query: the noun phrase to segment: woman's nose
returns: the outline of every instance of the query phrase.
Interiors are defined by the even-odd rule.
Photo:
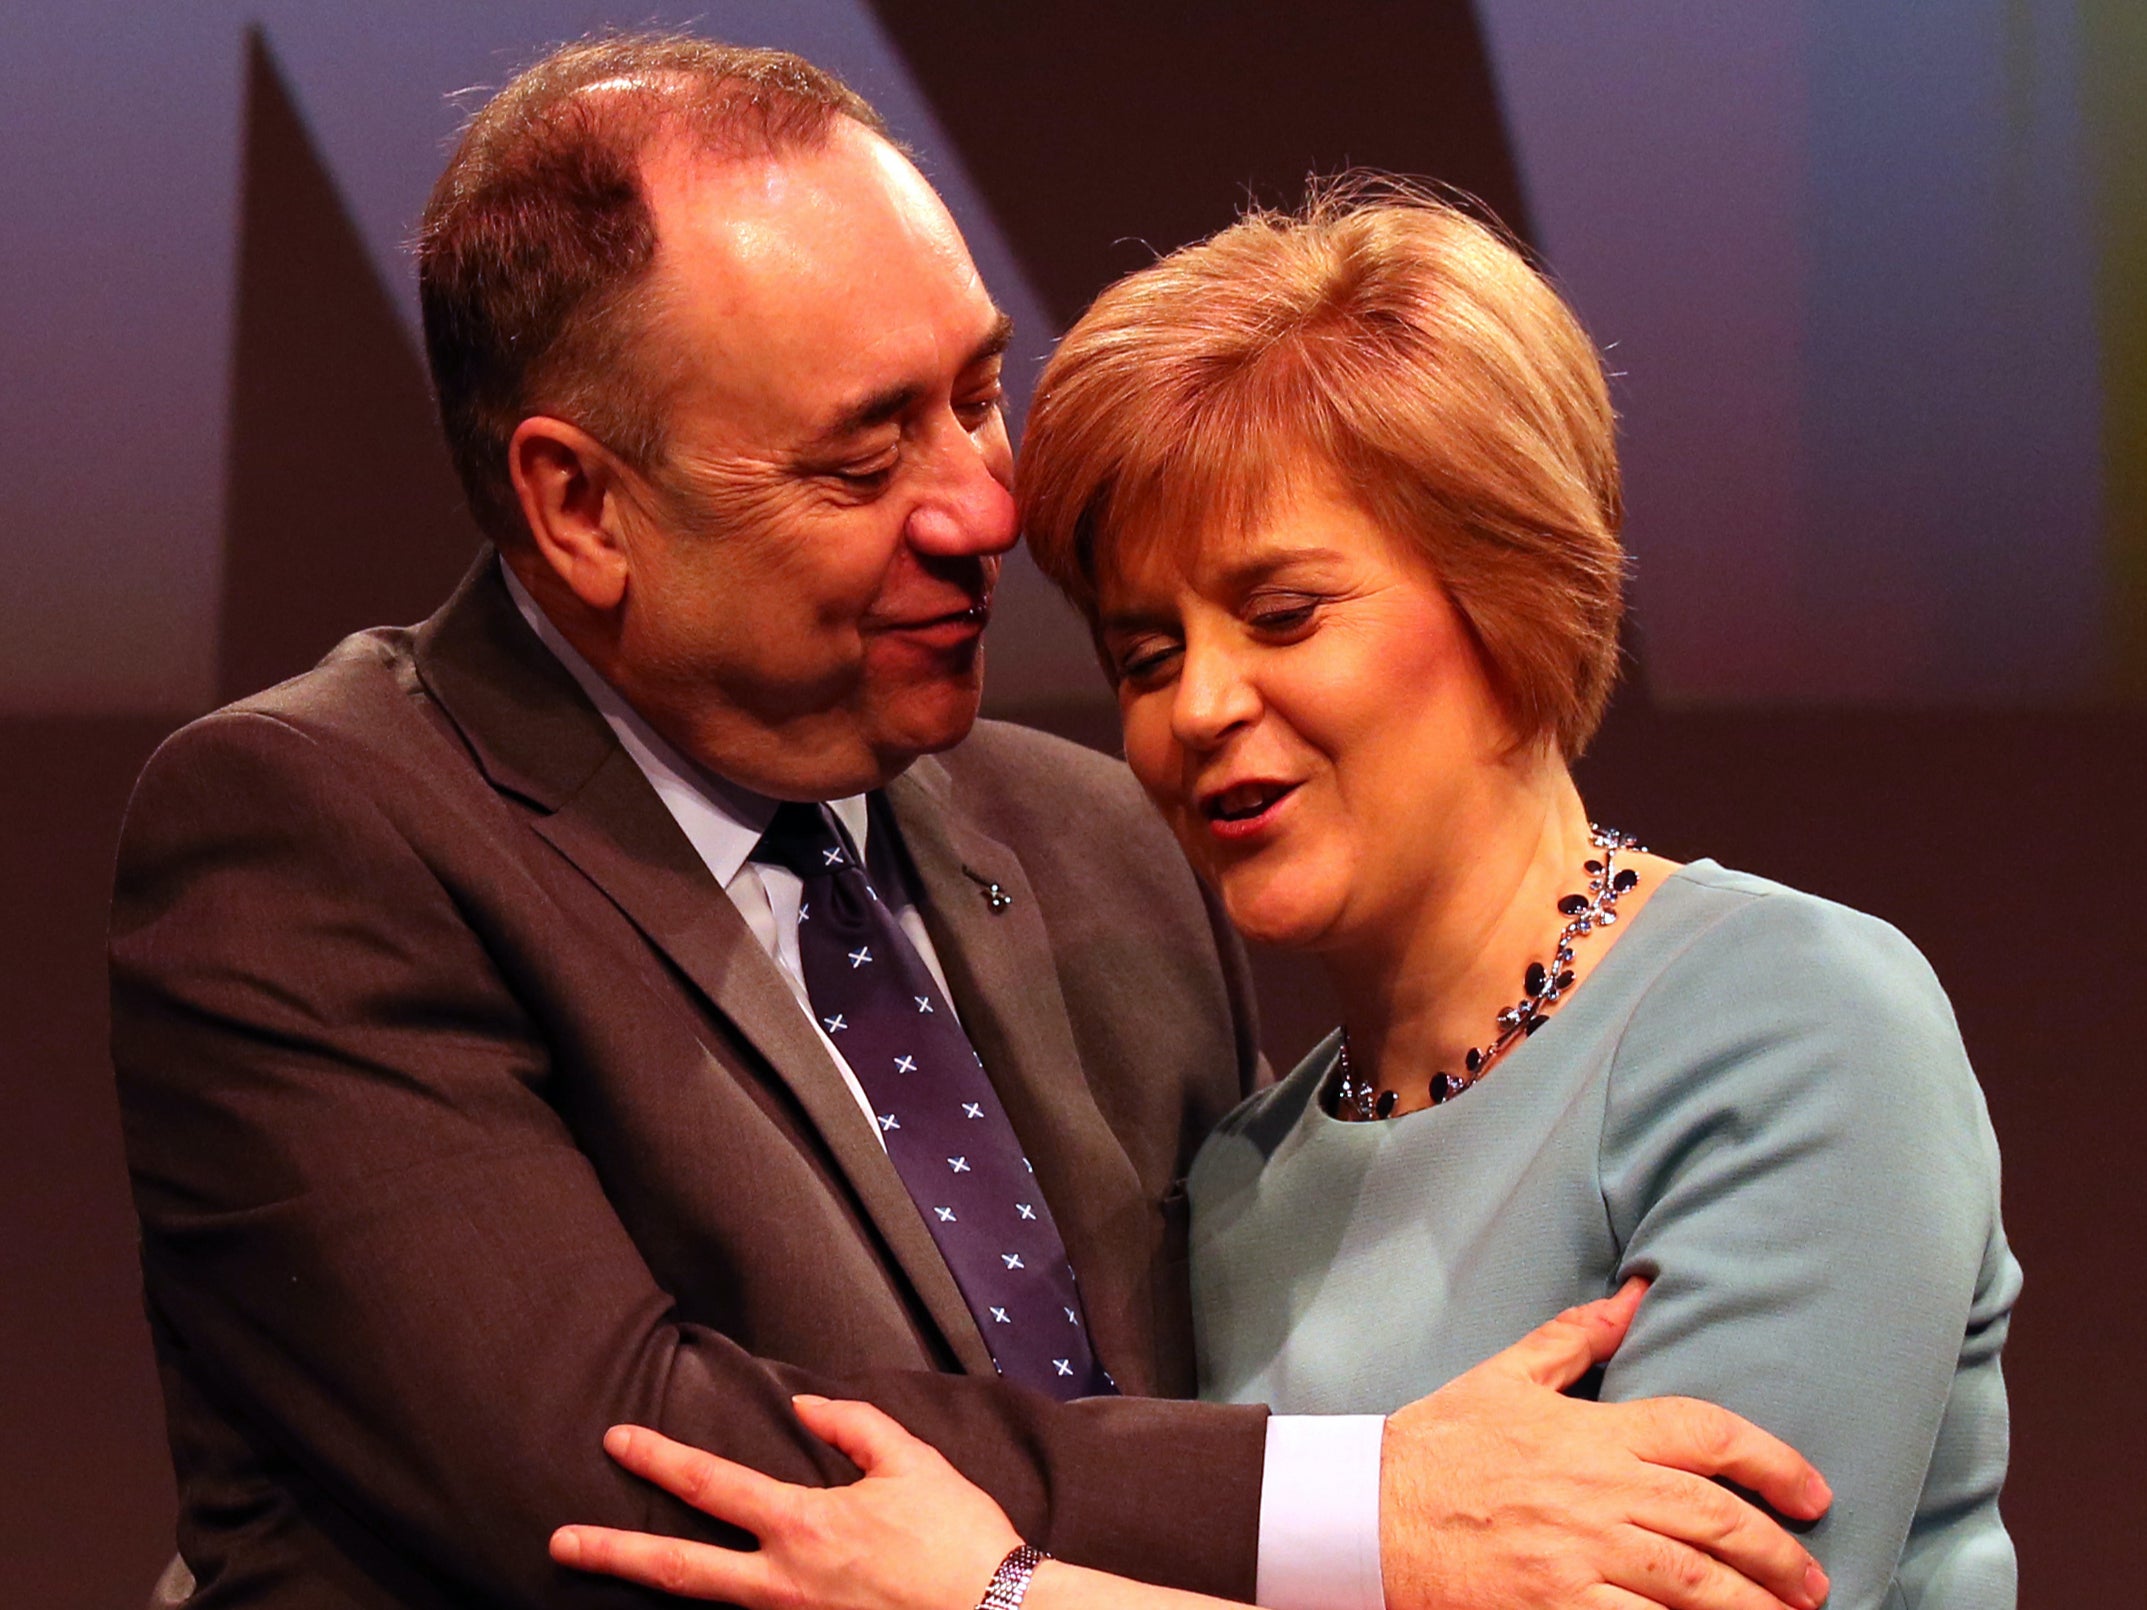
[[[1249,724],[1260,714],[1261,702],[1258,691],[1236,655],[1223,646],[1210,646],[1188,641],[1175,685],[1172,714],[1174,736],[1190,749],[1214,749],[1234,731]]]

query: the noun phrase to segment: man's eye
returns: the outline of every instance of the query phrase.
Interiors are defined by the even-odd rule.
[[[958,401],[954,405],[954,412],[966,429],[973,431],[984,425],[1000,411],[1003,401],[1003,391],[995,386],[989,393]]]
[[[829,473],[847,489],[856,492],[876,492],[884,489],[890,481],[898,465],[898,460],[889,458],[860,465],[836,467]]]

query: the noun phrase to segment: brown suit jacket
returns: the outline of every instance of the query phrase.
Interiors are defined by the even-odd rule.
[[[843,1480],[850,1468],[789,1416],[787,1394],[808,1389],[874,1399],[997,1493],[1024,1534],[1063,1556],[1224,1595],[1251,1596],[1263,1412],[1134,1398],[1057,1405],[1004,1385],[916,1209],[782,979],[608,728],[519,618],[488,561],[429,622],[353,636],[310,674],[189,725],[154,756],[129,807],[112,921],[113,1043],[182,1504],[181,1545],[209,1606],[642,1603],[639,1591],[557,1570],[544,1555],[548,1530],[569,1519],[718,1536],[718,1528],[612,1468],[598,1445],[607,1424],[641,1421],[795,1481]],[[1193,1147],[1248,1086],[1257,1064],[1240,955],[1120,765],[1034,733],[988,724],[888,787],[924,915],[961,1012],[1041,1180],[1081,1281],[1099,1357],[1131,1394],[1191,1390],[1181,1181]]]

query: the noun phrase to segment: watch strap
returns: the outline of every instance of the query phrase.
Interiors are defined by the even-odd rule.
[[[1024,1541],[1010,1551],[998,1565],[978,1605],[977,1610],[1018,1610],[1038,1565],[1052,1556]]]

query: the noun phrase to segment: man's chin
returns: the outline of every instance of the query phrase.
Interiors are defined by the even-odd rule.
[[[968,736],[978,719],[981,700],[981,677],[974,674],[958,682],[910,690],[892,707],[882,712],[875,748],[889,777],[898,774],[917,758],[951,748]]]

